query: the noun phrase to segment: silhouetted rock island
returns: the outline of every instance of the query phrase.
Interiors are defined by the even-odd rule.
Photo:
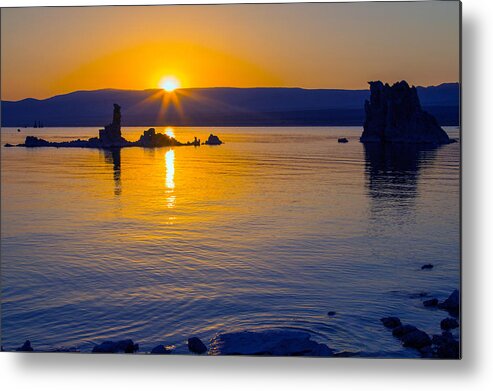
[[[220,145],[223,143],[219,138],[218,136],[211,134],[210,134],[208,139],[206,140],[205,145]]]
[[[133,146],[150,148],[159,147],[184,146],[200,146],[200,141],[195,137],[194,141],[190,141],[186,143],[182,143],[174,138],[162,133],[156,133],[155,129],[151,128],[143,132],[138,141],[132,142],[127,140],[122,136],[121,129],[121,108],[118,104],[114,104],[113,117],[112,122],[99,131],[99,137],[94,137],[84,141],[80,139],[61,142],[52,142],[33,136],[27,136],[24,144],[19,144],[14,146],[21,147],[33,147],[94,148],[106,149],[113,148],[135,147]],[[211,134],[208,139],[204,144],[209,145],[220,145],[223,143],[218,136]],[[15,145],[6,144],[5,147],[12,147]]]
[[[120,147],[124,146],[128,142],[122,137],[121,130],[121,108],[118,104],[114,104],[113,116],[113,120],[111,124],[105,126],[104,129],[99,130],[99,141],[103,147]]]
[[[365,102],[365,114],[364,129],[360,141],[364,143],[418,143],[439,145],[454,142],[439,125],[436,119],[430,114],[422,109],[415,86],[410,87],[406,81],[397,82],[391,86],[380,81],[371,81],[370,86],[370,100]]]

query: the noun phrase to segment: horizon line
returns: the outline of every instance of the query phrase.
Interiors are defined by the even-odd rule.
[[[43,98],[39,98],[27,97],[15,100],[5,99],[0,99],[1,102],[19,102],[27,100],[31,100],[42,101],[52,99],[58,97],[65,96],[81,92],[117,91],[134,92],[154,91],[161,90],[165,93],[171,94],[177,91],[184,90],[228,89],[239,89],[243,90],[248,89],[287,89],[310,90],[321,90],[344,91],[368,91],[368,88],[364,89],[364,88],[355,89],[343,88],[304,87],[290,86],[259,86],[245,87],[223,86],[216,86],[212,87],[188,87],[178,88],[171,92],[168,92],[163,89],[158,87],[154,88],[132,89],[108,87],[107,88],[91,89],[84,89],[74,90],[69,92],[57,94]],[[460,81],[449,81],[427,86],[417,85],[411,85],[417,88],[424,88],[437,87],[448,84],[460,84]],[[389,82],[383,82],[390,84]],[[398,82],[395,81],[391,83]]]

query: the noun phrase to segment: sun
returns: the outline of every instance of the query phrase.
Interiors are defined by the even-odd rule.
[[[158,86],[168,92],[171,92],[180,87],[180,82],[176,77],[172,76],[166,76],[161,79]]]

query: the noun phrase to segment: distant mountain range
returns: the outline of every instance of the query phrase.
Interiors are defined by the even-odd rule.
[[[362,125],[364,118],[364,101],[369,98],[369,90],[313,89],[289,88],[193,88],[177,90],[169,94],[158,89],[140,90],[123,90],[109,89],[89,91],[78,91],[41,100],[31,98],[18,101],[1,101],[1,123],[3,127],[32,127],[35,121],[41,121],[45,127],[102,126],[111,122],[113,103],[118,103],[122,108],[122,126],[283,126]],[[459,124],[460,87],[458,83],[448,83],[435,86],[417,88],[423,108],[435,116],[442,126]]]

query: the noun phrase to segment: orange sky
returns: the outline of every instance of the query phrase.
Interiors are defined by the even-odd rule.
[[[43,98],[76,90],[108,88],[136,89],[157,88],[162,76],[173,75],[179,79],[182,87],[203,87],[226,86],[244,87],[261,86],[293,86],[309,88],[366,88],[368,80],[381,79],[390,82],[403,79],[420,86],[459,80],[459,2],[431,2],[407,3],[365,3],[181,6],[59,7],[1,9],[1,100],[16,100],[28,97]]]

